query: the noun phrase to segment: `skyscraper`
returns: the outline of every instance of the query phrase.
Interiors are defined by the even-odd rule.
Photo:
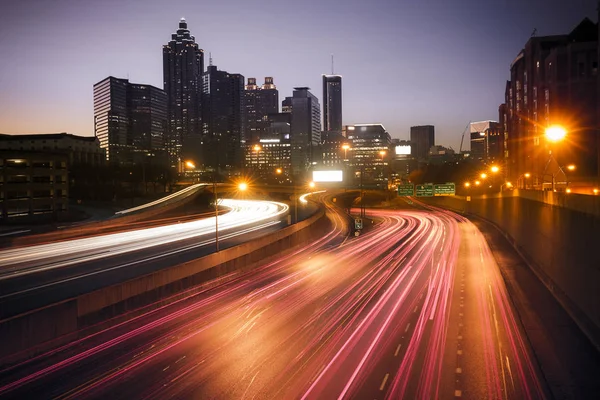
[[[416,159],[420,161],[427,160],[430,148],[435,145],[435,130],[434,126],[430,125],[425,125],[421,126],[414,126],[410,128],[410,139],[413,145],[413,155]]]
[[[204,70],[204,53],[195,41],[195,37],[190,35],[185,18],[181,18],[177,32],[172,34],[170,43],[163,46],[163,68],[164,88],[168,97],[168,117],[169,131],[167,145],[171,166],[178,167],[184,159],[190,159],[197,163],[201,162],[200,157],[200,148],[202,128],[201,121],[201,112],[202,74]]]
[[[332,131],[337,132],[342,132],[342,77],[339,75],[323,75],[323,99],[324,103],[323,108],[323,131],[326,132]]]
[[[155,156],[159,153],[164,153],[167,128],[167,96],[163,90],[150,85],[131,83],[126,79],[108,77],[94,85],[94,131],[100,142],[100,147],[105,149],[107,160],[112,163],[125,164],[137,162],[145,156],[151,154]]]
[[[203,163],[210,168],[218,165],[218,169],[231,171],[242,166],[243,151],[242,146],[245,128],[244,105],[244,77],[239,74],[231,74],[226,71],[219,71],[215,65],[210,65],[203,76],[203,136],[202,140],[203,146]]]
[[[265,77],[265,83],[261,86],[256,85],[256,78],[248,78],[248,83],[245,87],[245,114],[246,118],[245,131],[245,141],[253,141],[258,139],[267,132],[269,124],[268,118],[268,114],[274,114],[278,112],[279,105],[278,104],[279,100],[278,91],[274,83],[272,77]]]
[[[316,153],[318,150],[321,139],[320,105],[317,98],[310,92],[308,87],[295,87],[292,98],[291,123],[292,165],[292,170],[294,174],[301,174],[306,172],[311,162],[319,158]]]

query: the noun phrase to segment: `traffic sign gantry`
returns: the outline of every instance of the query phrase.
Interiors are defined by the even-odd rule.
[[[430,197],[434,196],[434,188],[433,184],[425,184],[421,185],[416,185],[415,190],[416,188],[415,192],[417,197]]]
[[[414,194],[414,184],[399,184],[397,188],[398,192],[398,196],[413,196]]]
[[[437,196],[451,196],[455,195],[455,183],[447,183],[443,184],[438,184],[434,185],[434,195]]]

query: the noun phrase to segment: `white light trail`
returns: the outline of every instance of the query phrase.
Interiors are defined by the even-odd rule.
[[[195,221],[97,236],[6,250],[0,252],[0,280],[50,269],[57,268],[125,253],[147,249],[154,246],[159,246],[206,235],[214,235],[215,229],[215,217]],[[218,231],[228,231],[274,219],[288,212],[289,206],[279,202],[223,199],[219,205],[229,208],[230,212],[218,216]]]
[[[119,211],[114,214],[116,215],[120,215],[138,211],[142,209],[151,207],[165,202],[174,198],[186,195],[186,196],[190,194],[201,187],[208,185],[202,182],[201,184],[196,184],[185,188],[181,190],[159,199],[145,204],[128,209]]]

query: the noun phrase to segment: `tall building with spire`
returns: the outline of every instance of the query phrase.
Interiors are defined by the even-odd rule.
[[[171,166],[179,169],[185,160],[190,160],[197,164],[203,163],[201,154],[202,132],[201,109],[202,87],[202,74],[204,70],[204,51],[198,45],[188,29],[186,20],[181,18],[177,32],[172,34],[169,43],[163,46],[163,67],[164,89],[168,97],[168,131],[167,146]]]
[[[339,75],[323,75],[323,129],[325,133],[330,132],[342,132],[342,77]]]

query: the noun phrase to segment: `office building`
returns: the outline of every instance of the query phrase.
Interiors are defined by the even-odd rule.
[[[390,135],[382,124],[358,124],[346,126],[342,129],[346,132],[347,138],[351,143],[351,149],[349,158],[350,172],[350,176],[354,178],[352,183],[356,186],[370,187],[384,189],[388,188],[389,170],[388,164],[391,141]]]
[[[495,121],[479,121],[470,124],[470,142],[471,148],[470,155],[472,159],[485,164],[502,164],[504,159],[504,138],[502,125]]]
[[[292,95],[291,126],[292,164],[292,170],[294,175],[306,173],[313,161],[317,162],[320,158],[318,150],[321,140],[321,132],[320,107],[318,99],[310,92],[310,88],[306,87],[295,87]]]
[[[197,44],[194,37],[187,28],[187,21],[181,17],[178,30],[172,34],[169,43],[163,46],[163,78],[164,88],[168,98],[168,137],[166,143],[171,167],[180,169],[183,159],[191,159],[198,160],[200,157],[202,134],[201,107],[202,89],[202,75],[204,71],[204,52]]]
[[[323,83],[323,131],[327,133],[332,131],[338,133],[342,131],[342,77],[339,75],[322,75]]]
[[[233,174],[234,170],[242,168],[244,127],[245,120],[244,113],[244,84],[245,80],[242,75],[219,70],[216,66],[210,64],[203,76],[203,113],[202,117],[203,123],[203,156],[200,163],[196,162],[196,165],[204,164],[206,168],[215,168],[227,174]]]
[[[413,145],[413,155],[419,162],[428,160],[429,150],[430,148],[435,145],[435,130],[434,126],[430,125],[424,125],[422,126],[414,126],[410,128],[410,140]]]
[[[429,153],[429,163],[432,164],[442,165],[443,164],[455,161],[455,151],[451,148],[447,148],[443,146],[439,145],[435,145],[430,148]]]
[[[397,139],[392,139],[390,154],[389,158],[390,162],[391,175],[395,183],[399,183],[402,181],[406,181],[412,171],[418,168],[417,160],[412,155],[412,144],[410,141]]]
[[[596,178],[600,175],[600,150],[597,137],[598,115],[598,25],[586,18],[568,34],[549,36],[534,36],[529,39],[510,66],[510,80],[506,83],[505,96],[506,120],[504,130],[506,140],[507,172],[509,179],[516,181],[525,173],[529,173],[541,182],[544,175],[557,175],[560,171],[560,167],[570,163],[576,164],[578,168],[570,174],[573,180],[576,176]],[[566,139],[556,144],[546,141],[545,129],[552,125],[562,125],[568,132]],[[557,179],[564,180],[564,176],[560,174]],[[548,157],[552,150],[552,158]]]
[[[265,83],[261,86],[256,85],[256,78],[248,78],[248,83],[245,87],[245,141],[254,141],[259,139],[266,134],[269,126],[268,115],[278,113],[279,109],[279,98],[278,91],[272,77],[265,77]]]
[[[150,155],[156,155],[164,152],[167,127],[167,97],[164,91],[150,85],[130,83],[127,79],[121,79],[110,76],[95,84],[93,88],[94,102],[94,132],[100,143],[100,147],[104,149],[107,161],[113,164],[133,164]]]
[[[21,222],[32,222],[42,220],[57,219],[68,211],[68,174],[67,166],[68,158],[66,154],[47,151],[3,150],[0,153],[0,173],[2,190],[0,190],[0,223]]]
[[[282,102],[282,113],[291,113],[292,111],[292,97],[285,97],[285,98]]]
[[[51,133],[47,134],[0,134],[0,151],[9,151],[17,154],[22,151],[31,152],[40,152],[66,155],[69,167],[75,165],[85,165],[92,166],[103,165],[106,159],[105,152],[100,146],[100,142],[98,137],[90,136],[82,136],[66,133]]]

